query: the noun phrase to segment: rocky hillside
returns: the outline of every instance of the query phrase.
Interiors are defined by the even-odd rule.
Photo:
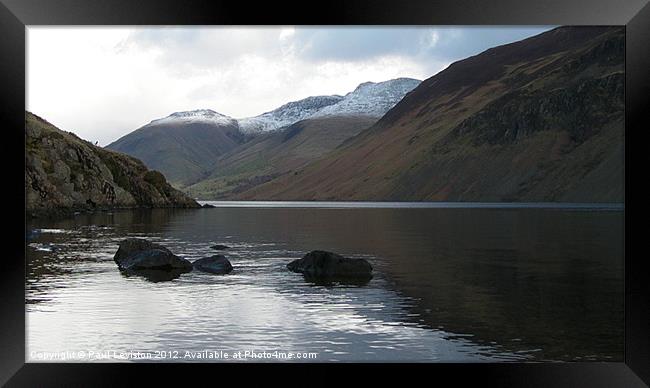
[[[436,75],[424,81],[390,110],[374,125],[312,163],[230,197],[236,199],[279,200],[349,200],[528,201],[617,202],[624,199],[624,29],[619,27],[561,27],[521,41],[493,48],[475,56],[454,63]]]
[[[193,182],[208,173],[217,158],[238,146],[244,141],[244,135],[240,133],[238,124],[236,120],[208,109],[174,113],[164,118],[155,120],[110,144],[106,148],[133,156],[143,161],[147,167],[162,172],[173,185],[180,187]]]
[[[79,210],[148,207],[200,207],[195,201],[169,185],[161,173],[147,169],[141,161],[127,155],[97,147],[71,133],[62,131],[30,112],[26,112],[26,152],[25,156],[26,168],[25,172],[26,186],[26,211],[29,216],[38,216],[64,214]]]

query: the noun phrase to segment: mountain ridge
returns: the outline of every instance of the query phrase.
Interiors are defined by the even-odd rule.
[[[394,200],[465,201],[541,201],[618,202],[623,200],[624,142],[624,30],[617,27],[560,27],[527,39],[495,48],[457,62],[422,83],[407,95],[371,127],[361,132],[331,152],[290,175],[286,174],[230,198],[241,200]]]
[[[276,109],[254,117],[236,119],[209,109],[202,109],[175,112],[163,118],[156,119],[107,145],[106,148],[129,154],[141,160],[149,167],[162,172],[171,183],[177,187],[186,187],[211,174],[219,158],[259,135],[284,129],[300,121],[315,117],[365,116],[377,119],[406,93],[421,82],[410,78],[398,78],[381,82],[365,82],[344,96],[312,96],[301,100],[289,102]]]
[[[407,93],[417,86],[421,81],[411,78],[401,77],[380,82],[364,82],[360,84],[352,91],[343,96],[333,95],[308,97],[304,99],[287,103],[272,111],[253,117],[239,119],[240,125],[244,122],[245,126],[252,122],[261,121],[258,125],[262,126],[263,130],[255,129],[254,125],[243,129],[244,133],[252,134],[280,129],[305,119],[327,116],[362,116],[380,117],[400,100]],[[303,109],[306,113],[290,115],[291,120],[279,120],[273,116],[283,116],[285,111],[292,109],[295,105],[302,106],[311,103],[314,99],[318,99],[319,104],[314,104],[312,109]]]

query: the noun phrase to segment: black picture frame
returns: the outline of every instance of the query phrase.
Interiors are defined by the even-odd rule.
[[[351,372],[367,383],[368,379],[419,375],[432,382],[452,378],[455,386],[470,382],[478,383],[482,386],[575,387],[641,387],[650,384],[650,294],[645,256],[630,254],[630,194],[642,195],[642,184],[635,184],[633,193],[630,177],[632,165],[630,156],[644,154],[633,150],[644,146],[639,137],[646,127],[646,110],[650,94],[650,7],[647,0],[506,0],[479,2],[475,0],[398,1],[342,0],[313,3],[297,3],[190,0],[181,1],[163,0],[0,0],[0,114],[4,137],[2,157],[4,180],[5,207],[11,210],[11,219],[5,225],[5,252],[1,261],[0,302],[2,329],[0,333],[0,383],[9,386],[121,386],[160,381],[170,383],[178,377],[184,381],[192,367],[192,375],[203,374],[216,383],[223,383],[222,376],[236,376],[237,384],[247,382],[251,376],[268,380],[269,373],[290,381],[349,382],[339,372]],[[400,364],[320,364],[298,365],[274,364],[263,373],[249,373],[248,369],[259,365],[102,364],[53,364],[25,363],[25,245],[19,223],[25,224],[25,214],[16,204],[24,201],[24,175],[19,166],[24,163],[25,66],[25,25],[136,25],[156,25],[263,24],[299,24],[482,25],[626,25],[626,154],[625,227],[625,361],[620,363],[560,363]],[[309,373],[308,380],[293,378],[296,368]]]

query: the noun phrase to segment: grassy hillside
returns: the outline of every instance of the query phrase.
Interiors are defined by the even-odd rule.
[[[231,197],[285,174],[291,174],[298,169],[330,152],[346,140],[375,123],[378,118],[362,116],[333,116],[300,121],[281,131],[260,135],[219,158],[214,164],[212,173],[199,182],[184,189],[191,197],[205,199],[218,199]]]
[[[374,125],[316,161],[229,197],[233,199],[278,200],[376,200],[491,201],[623,201],[624,194],[624,29],[617,27],[561,27],[522,41],[490,49],[480,54],[452,64],[447,69],[424,81]]]
[[[194,182],[207,173],[217,158],[238,146],[244,140],[236,125],[218,125],[203,123],[161,124],[152,123],[133,132],[108,145],[106,148],[125,153],[133,156],[143,161],[147,167],[161,171],[174,186],[181,187]]]

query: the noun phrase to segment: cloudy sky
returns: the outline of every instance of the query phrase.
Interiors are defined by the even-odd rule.
[[[426,79],[456,61],[494,46],[523,39],[551,28],[546,26],[533,27],[286,27],[146,27],[124,28],[77,27],[73,28],[27,27],[27,109],[65,130],[74,132],[84,139],[105,145],[149,122],[177,111],[207,108],[237,118],[254,116],[276,108],[284,103],[314,95],[345,94],[362,82],[371,81],[377,82],[399,77]]]

